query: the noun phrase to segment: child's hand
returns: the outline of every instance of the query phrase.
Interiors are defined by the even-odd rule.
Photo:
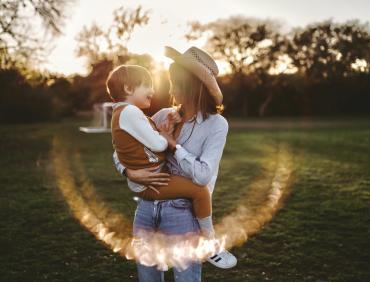
[[[175,123],[167,118],[163,121],[163,122],[159,124],[158,128],[160,132],[165,132],[170,135],[173,134],[175,126]]]
[[[169,122],[171,122],[177,124],[175,123],[180,123],[182,121],[182,117],[180,115],[178,111],[171,111],[173,112],[169,112],[167,116],[167,120],[168,118]]]
[[[159,130],[162,131],[166,132],[168,134],[173,134],[174,129],[176,124],[181,122],[182,120],[181,116],[180,115],[177,111],[172,112],[168,113],[167,117],[159,126]]]
[[[169,122],[168,119],[165,119],[165,120],[161,122],[158,126],[158,129],[160,133],[165,132],[169,134],[172,134],[173,130],[174,129],[170,127],[172,127]]]

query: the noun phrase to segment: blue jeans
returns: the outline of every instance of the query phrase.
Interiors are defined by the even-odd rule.
[[[141,228],[150,231],[160,231],[167,234],[181,234],[189,232],[199,233],[199,225],[192,211],[192,207],[191,202],[185,199],[180,199],[161,201],[149,201],[140,199],[135,213],[133,228],[133,234],[136,235]],[[201,281],[201,271],[202,265],[200,261],[194,262],[187,268],[181,271],[179,269],[173,268],[174,276],[176,282],[197,282]],[[137,263],[138,276],[140,282],[164,282],[164,272],[159,270],[154,266],[150,267]]]

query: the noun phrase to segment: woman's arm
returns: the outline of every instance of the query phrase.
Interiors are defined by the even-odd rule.
[[[210,182],[215,171],[218,167],[226,143],[226,139],[228,131],[228,126],[227,122],[222,124],[222,126],[207,137],[203,145],[203,149],[201,155],[197,156],[193,154],[188,151],[183,147],[175,150],[174,156],[180,166],[187,176],[193,180],[197,184],[202,185],[206,185]]]
[[[155,172],[159,167],[159,166],[148,168],[135,170],[126,168],[119,160],[116,151],[114,151],[113,156],[113,160],[116,168],[119,173],[128,177],[132,181],[143,185],[150,186],[161,186],[168,185],[170,175],[166,173]]]

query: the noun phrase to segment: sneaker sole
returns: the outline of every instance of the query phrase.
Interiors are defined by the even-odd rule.
[[[237,264],[237,260],[233,265],[226,267],[222,267],[215,264],[207,259],[207,263],[208,262],[218,268],[225,269],[229,269],[236,266]]]

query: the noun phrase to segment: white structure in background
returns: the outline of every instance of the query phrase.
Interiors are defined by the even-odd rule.
[[[102,103],[94,104],[94,117],[93,126],[91,127],[79,127],[79,130],[86,133],[104,133],[111,132],[110,124],[112,112],[112,107],[113,103],[109,102],[104,102],[106,103]]]

